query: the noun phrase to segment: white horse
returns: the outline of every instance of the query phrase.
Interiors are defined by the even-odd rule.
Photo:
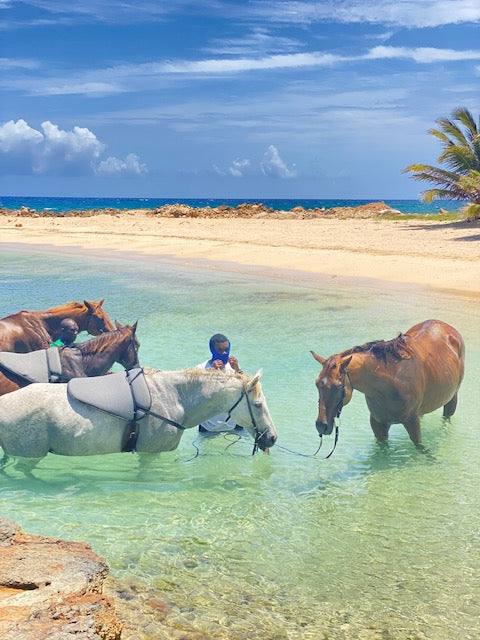
[[[135,450],[139,452],[156,453],[177,449],[184,429],[191,428],[222,412],[229,411],[233,420],[244,427],[254,437],[255,445],[267,453],[278,437],[259,382],[261,370],[254,376],[219,373],[212,370],[189,369],[181,371],[161,371],[145,367],[144,372],[151,399],[150,411],[137,423]],[[67,384],[53,384],[35,383],[0,397],[0,444],[6,457],[30,458],[30,468],[49,453],[72,456],[81,456],[116,453],[124,450],[126,421],[72,398],[67,392]]]

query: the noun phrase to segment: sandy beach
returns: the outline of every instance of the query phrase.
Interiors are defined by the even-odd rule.
[[[438,222],[432,219],[414,220],[400,216],[393,220],[377,217],[359,218],[319,217],[308,219],[242,217],[212,218],[188,217],[165,217],[146,210],[132,210],[114,213],[67,217],[29,215],[7,212],[0,217],[0,243],[12,243],[32,247],[48,247],[73,251],[119,252],[126,251],[142,254],[173,257],[194,265],[200,260],[205,267],[239,269],[263,268],[275,273],[304,274],[342,278],[358,278],[392,283],[422,286],[464,295],[478,295],[480,270],[480,221]]]

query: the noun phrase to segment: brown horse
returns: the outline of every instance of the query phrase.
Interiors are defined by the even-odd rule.
[[[64,347],[59,349],[59,353],[62,372],[61,377],[57,382],[67,382],[73,378],[97,376],[106,374],[115,362],[120,363],[126,370],[138,366],[138,354],[139,342],[136,336],[137,322],[132,326],[127,325],[123,327],[117,323],[117,329],[113,331],[104,333],[87,341],[75,344],[71,347]],[[30,381],[11,372],[0,364],[0,396],[28,385]],[[19,355],[18,358],[24,358],[29,356]]]
[[[390,425],[397,423],[403,424],[414,444],[421,447],[420,416],[443,406],[443,417],[448,418],[454,414],[457,403],[457,393],[463,378],[465,349],[463,340],[458,331],[451,326],[439,320],[427,320],[414,326],[405,333],[390,341],[375,341],[348,349],[325,359],[311,351],[312,355],[323,367],[316,380],[319,396],[319,409],[316,427],[320,435],[331,434],[335,419],[350,400],[354,389],[364,392],[370,415],[370,423],[375,436],[380,441],[387,441]]]
[[[116,329],[102,307],[104,300],[97,302],[71,302],[43,311],[27,311],[23,310],[16,313],[0,319],[0,351],[24,353],[48,347],[50,343],[58,337],[61,320],[67,317],[75,320],[79,327],[79,331],[86,331],[90,334],[95,336],[107,331]]]

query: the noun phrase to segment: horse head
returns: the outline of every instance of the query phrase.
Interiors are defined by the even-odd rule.
[[[316,422],[316,428],[320,436],[324,435],[328,435],[332,433],[335,418],[339,416],[343,406],[350,401],[353,389],[348,378],[348,369],[352,356],[333,355],[326,359],[311,351],[313,357],[322,365],[322,369],[315,382],[318,392],[318,416]]]
[[[244,389],[244,393],[248,410],[248,417],[244,416],[239,422],[252,436],[255,441],[255,446],[268,453],[271,446],[273,446],[277,439],[277,433],[264,396],[260,382],[262,370],[259,370],[256,375],[249,379],[246,383]]]
[[[140,344],[136,335],[136,331],[138,322],[137,320],[133,325],[127,325],[123,326],[117,321],[115,321],[117,330],[124,332],[125,336],[125,348],[123,352],[120,356],[117,361],[127,370],[134,368],[139,366],[138,351]]]
[[[104,300],[104,298],[98,302],[90,302],[84,299],[84,304],[86,309],[85,330],[91,335],[95,336],[108,331],[113,331],[114,327],[109,317],[102,307]]]

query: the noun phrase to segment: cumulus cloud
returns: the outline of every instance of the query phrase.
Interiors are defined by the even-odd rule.
[[[126,156],[125,160],[110,156],[105,160],[100,162],[97,168],[97,174],[112,175],[121,173],[133,175],[139,175],[148,171],[147,166],[139,161],[138,155],[131,153]]]
[[[5,174],[19,174],[68,175],[123,174],[138,175],[147,171],[146,166],[140,163],[137,156],[130,154],[123,161],[111,156],[102,162],[101,156],[106,146],[99,141],[95,134],[87,128],[75,126],[71,131],[62,130],[59,126],[49,121],[44,121],[41,125],[41,131],[35,129],[22,119],[15,121],[11,120],[0,126],[0,166]]]
[[[282,159],[278,150],[274,145],[270,145],[264,155],[263,160],[261,163],[261,170],[263,175],[278,178],[291,178],[296,175],[296,171],[293,169],[289,169],[283,159]]]
[[[262,175],[270,177],[285,179],[291,178],[296,176],[296,171],[288,167],[280,155],[279,151],[274,145],[270,145],[265,152],[262,159],[259,164],[260,171]],[[225,176],[232,176],[238,178],[244,177],[247,171],[251,166],[251,161],[246,158],[238,158],[233,160],[228,169],[222,169],[217,165],[213,165],[213,170],[220,175]]]
[[[229,172],[232,176],[237,177],[242,177],[246,168],[250,167],[250,160],[246,159],[235,159],[232,164],[229,168]]]

